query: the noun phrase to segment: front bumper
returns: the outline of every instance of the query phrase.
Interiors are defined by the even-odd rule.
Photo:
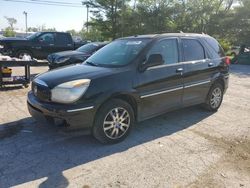
[[[33,94],[32,91],[28,93],[27,104],[29,112],[31,115],[33,117],[37,120],[41,122],[50,122],[48,123],[55,122],[52,120],[61,120],[65,121],[68,126],[65,128],[68,130],[91,129],[91,128],[93,124],[95,113],[95,109],[93,105],[89,104],[74,105],[68,104],[67,105],[44,102],[39,101]]]

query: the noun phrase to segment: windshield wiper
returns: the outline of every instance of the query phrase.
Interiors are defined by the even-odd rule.
[[[98,65],[92,62],[88,61],[85,62],[88,64],[94,66],[98,66]]]

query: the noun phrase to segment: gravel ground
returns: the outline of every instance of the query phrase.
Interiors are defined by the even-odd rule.
[[[217,113],[210,113],[203,110],[199,107],[192,107],[165,114],[165,115],[137,124],[131,135],[124,142],[114,145],[102,145],[90,136],[76,135],[64,133],[57,128],[38,123],[30,117],[26,107],[26,95],[29,89],[17,88],[4,89],[0,91],[0,126],[12,125],[19,128],[4,137],[0,138],[0,187],[8,187],[12,186],[23,187],[81,187],[86,188],[99,187],[151,187],[250,187],[250,76],[250,66],[234,65],[231,69],[230,84],[222,105]],[[45,71],[47,68],[32,68],[33,74]]]

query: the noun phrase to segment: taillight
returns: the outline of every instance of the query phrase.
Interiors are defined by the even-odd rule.
[[[225,63],[228,65],[230,65],[231,61],[229,57],[226,57],[225,59]]]

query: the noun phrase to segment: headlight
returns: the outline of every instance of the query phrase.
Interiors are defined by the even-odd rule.
[[[56,63],[62,63],[70,59],[69,57],[61,57],[63,58],[56,59],[55,62]]]
[[[0,45],[0,49],[3,49],[5,47],[2,45]]]
[[[55,102],[62,103],[72,103],[78,100],[86,91],[90,83],[90,80],[88,79],[83,79],[79,80],[76,80],[64,83],[57,86],[51,90],[51,100]]]

